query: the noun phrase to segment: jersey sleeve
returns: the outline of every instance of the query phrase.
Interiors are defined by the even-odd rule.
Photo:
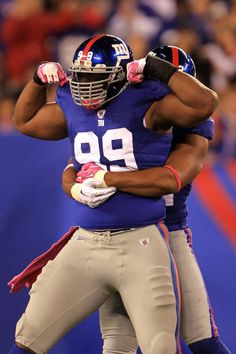
[[[60,107],[64,114],[67,124],[68,131],[69,133],[72,124],[74,107],[76,105],[74,105],[70,91],[70,89],[69,84],[67,84],[62,87],[58,86],[56,94],[56,102]]]
[[[214,135],[214,121],[212,117],[209,118],[201,122],[196,126],[189,128],[177,127],[173,127],[173,136],[175,141],[177,141],[181,139],[188,134],[193,134],[198,135],[204,137],[209,140],[212,140]]]
[[[63,98],[64,94],[63,87],[58,86],[56,94],[56,102],[60,107],[64,112],[64,102]]]
[[[150,80],[149,81],[149,86],[153,93],[156,100],[160,100],[161,99],[167,95],[172,92],[170,88],[166,85],[158,80],[152,80],[154,79]]]

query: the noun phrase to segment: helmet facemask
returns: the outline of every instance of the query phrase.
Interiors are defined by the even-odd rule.
[[[121,90],[125,88],[122,87],[121,89],[116,95],[109,98],[108,92],[110,87],[115,83],[121,82],[125,80],[125,74],[121,66],[113,67],[107,67],[103,64],[96,65],[95,67],[84,65],[81,60],[79,64],[75,62],[72,66],[70,70],[72,74],[70,80],[69,79],[71,92],[73,99],[76,104],[84,106],[86,108],[95,110],[102,106],[106,102],[120,94]]]

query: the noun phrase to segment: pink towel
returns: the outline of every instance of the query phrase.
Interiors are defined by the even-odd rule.
[[[11,288],[11,293],[15,293],[21,289],[25,285],[29,289],[36,280],[38,276],[41,272],[43,267],[47,264],[49,260],[53,260],[70,239],[75,231],[79,228],[75,226],[70,228],[68,232],[63,236],[55,243],[45,252],[36,258],[20,273],[11,279],[8,284]]]

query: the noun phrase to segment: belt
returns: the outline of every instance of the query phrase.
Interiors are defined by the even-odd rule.
[[[87,230],[92,232],[99,236],[103,236],[108,238],[113,235],[125,232],[133,231],[139,229],[137,228],[128,228],[124,229],[120,229],[104,230]]]
[[[86,231],[96,232],[95,233],[107,232],[114,233],[119,232],[123,232],[136,230],[139,228],[122,228],[120,229],[113,229],[109,230],[105,229],[104,230],[102,229],[98,230],[96,229],[92,229]]]

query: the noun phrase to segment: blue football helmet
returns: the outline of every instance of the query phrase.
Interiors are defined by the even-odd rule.
[[[196,75],[196,70],[195,65],[190,55],[188,54],[182,49],[178,47],[169,45],[162,45],[152,49],[149,53],[150,55],[154,55],[158,57],[167,61],[176,66],[182,71],[195,77]]]
[[[115,36],[104,34],[100,34],[88,39],[81,44],[76,50],[73,58],[73,62],[70,70],[72,74],[69,81],[72,96],[75,103],[83,106],[89,109],[97,109],[107,102],[120,94],[127,87],[126,70],[126,64],[134,60],[132,52],[128,45],[121,39]]]

